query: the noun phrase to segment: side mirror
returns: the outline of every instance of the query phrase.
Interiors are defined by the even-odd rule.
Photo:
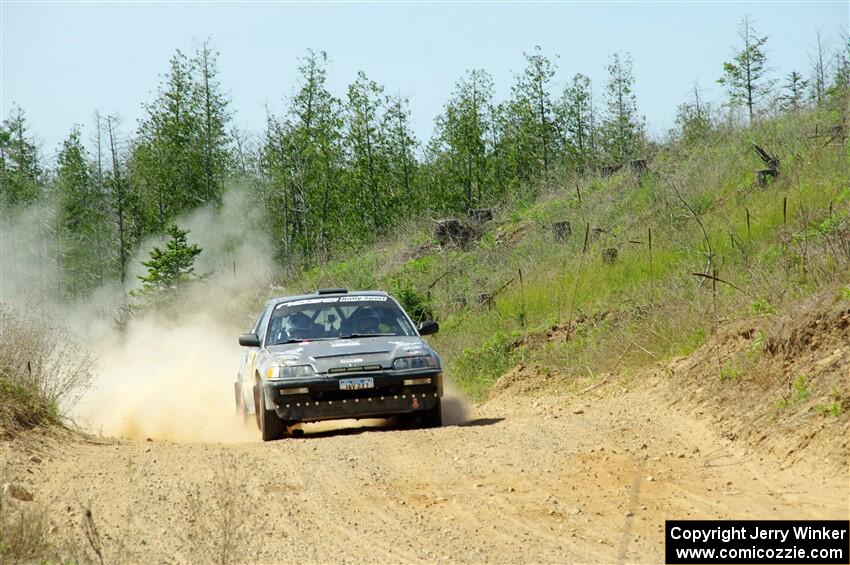
[[[420,335],[429,335],[437,333],[439,330],[439,325],[437,322],[429,320],[421,322],[418,328]]]
[[[246,347],[260,347],[260,340],[256,334],[242,334],[239,338],[239,345]]]

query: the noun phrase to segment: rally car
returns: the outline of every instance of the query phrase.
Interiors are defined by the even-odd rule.
[[[246,418],[254,415],[264,441],[280,439],[294,424],[337,419],[386,417],[418,418],[423,427],[441,426],[442,371],[440,356],[420,337],[438,332],[439,326],[435,321],[425,321],[416,326],[398,303],[384,292],[372,291],[350,292],[344,289],[321,289],[313,294],[277,298],[268,301],[249,333],[239,336],[239,344],[245,348],[238,371],[235,393],[237,410]]]

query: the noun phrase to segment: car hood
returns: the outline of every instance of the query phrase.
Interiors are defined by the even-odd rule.
[[[313,366],[317,373],[325,373],[333,369],[345,368],[351,370],[368,370],[379,365],[383,369],[391,369],[394,358],[430,354],[437,355],[424,340],[417,336],[382,336],[378,337],[314,341],[306,341],[295,343],[269,346],[268,351],[283,363],[294,365],[308,364]]]

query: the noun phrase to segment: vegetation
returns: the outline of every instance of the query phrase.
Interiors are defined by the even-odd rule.
[[[86,389],[91,381],[93,372],[93,359],[72,337],[68,332],[54,321],[27,317],[6,306],[0,306],[0,433],[11,433],[49,423],[60,423],[60,409],[72,405]]]
[[[187,240],[188,230],[183,230],[172,224],[167,231],[169,238],[164,249],[155,246],[150,253],[150,259],[141,263],[149,270],[146,275],[138,277],[142,284],[142,293],[168,290],[195,277],[194,266],[195,259],[203,250],[196,244],[189,245]]]
[[[125,280],[129,259],[145,237],[169,235],[171,241],[145,264],[144,287],[167,288],[188,277],[199,251],[173,223],[199,207],[220,208],[228,181],[240,183],[262,210],[262,232],[271,238],[277,263],[285,274],[274,292],[298,291],[321,286],[380,287],[394,291],[416,318],[439,318],[443,331],[435,338],[449,368],[463,387],[479,396],[511,363],[539,363],[572,374],[599,374],[690,351],[713,333],[721,319],[749,311],[767,317],[789,303],[847,274],[849,257],[846,125],[850,86],[850,51],[831,52],[819,42],[809,82],[797,70],[779,87],[772,79],[762,36],[747,18],[742,23],[742,46],[722,68],[729,103],[706,103],[698,86],[678,109],[675,129],[663,139],[649,139],[635,98],[631,56],[624,52],[612,55],[600,98],[587,76],[576,75],[557,92],[558,59],[537,47],[528,53],[506,100],[496,100],[492,76],[483,69],[471,69],[460,78],[436,120],[434,137],[423,142],[413,135],[407,99],[386,95],[383,87],[361,72],[341,97],[328,90],[328,55],[310,50],[299,62],[300,81],[281,116],[269,113],[265,130],[256,139],[232,129],[230,103],[218,79],[217,55],[206,42],[189,56],[177,51],[134,136],[119,140],[116,117],[97,118],[96,150],[86,150],[76,129],[69,134],[53,167],[40,160],[19,108],[3,123],[0,150],[4,208],[14,213],[36,204],[48,210],[41,227],[53,244],[21,251],[60,269],[62,297],[83,296],[104,282]],[[481,206],[495,210],[495,220],[477,227],[479,237],[466,249],[436,246],[430,217],[461,216]],[[779,163],[770,178],[755,176],[765,165],[751,148],[755,142]],[[552,230],[554,222],[570,224],[568,236],[554,239]]]

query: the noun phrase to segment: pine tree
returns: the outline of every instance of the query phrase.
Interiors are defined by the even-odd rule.
[[[540,46],[535,46],[533,54],[524,53],[526,67],[518,77],[517,82],[513,89],[513,100],[512,109],[520,137],[529,139],[532,143],[524,142],[525,146],[532,145],[534,152],[534,157],[539,164],[533,168],[545,177],[548,173],[554,157],[553,150],[555,135],[553,112],[554,104],[550,95],[551,83],[557,69],[557,64],[543,54]]]
[[[63,144],[59,153],[56,180],[54,187],[57,206],[58,235],[61,247],[61,263],[65,289],[72,296],[80,295],[113,278],[108,243],[113,236],[108,219],[108,205],[102,184],[97,181],[97,169],[89,160],[81,141],[79,128],[74,128]]]
[[[353,191],[349,200],[357,204],[362,216],[370,218],[369,223],[371,230],[379,233],[383,228],[385,223],[387,194],[386,179],[386,163],[384,134],[382,126],[381,104],[383,100],[383,87],[370,80],[360,71],[355,82],[348,87],[348,101],[346,109],[346,142],[349,154],[348,165],[348,175],[351,180]]]
[[[830,87],[827,90],[827,94],[836,108],[840,108],[845,112],[850,96],[850,39],[844,49],[835,54],[835,70]]]
[[[8,117],[0,127],[0,187],[3,191],[0,195],[0,204],[7,206],[28,205],[34,203],[41,195],[40,178],[42,171],[38,156],[38,149],[27,134],[27,127],[24,111],[18,106],[13,106]]]
[[[224,178],[231,167],[232,156],[229,147],[231,139],[227,129],[230,117],[228,110],[229,102],[222,92],[218,77],[218,53],[211,48],[209,41],[204,41],[198,48],[192,61],[192,66],[196,75],[193,82],[193,111],[198,113],[199,125],[197,148],[201,162],[203,190],[203,201],[220,205],[224,189],[223,184]]]
[[[345,196],[339,182],[343,156],[343,121],[340,101],[327,90],[327,53],[310,51],[300,60],[299,70],[301,82],[295,94],[289,101],[287,116],[281,120],[269,116],[266,138],[262,151],[264,163],[269,179],[266,201],[267,214],[278,227],[276,232],[280,234],[278,251],[281,257],[290,253],[296,248],[307,262],[315,257],[319,251],[328,252],[330,243],[331,221],[336,224],[334,231],[342,240],[351,228],[352,209],[346,206]]]
[[[165,77],[155,101],[145,106],[146,116],[138,129],[138,139],[131,155],[131,172],[133,183],[140,187],[146,209],[146,231],[162,231],[178,215],[202,205],[220,203],[223,190],[223,179],[230,167],[231,158],[229,148],[227,100],[221,92],[217,77],[217,55],[205,41],[191,60],[178,49],[170,61],[170,71]]]
[[[148,274],[138,277],[142,282],[142,293],[153,291],[161,291],[173,289],[180,284],[195,278],[194,265],[195,260],[202,250],[198,245],[194,244],[189,245],[187,240],[188,230],[183,230],[172,223],[166,231],[169,238],[164,249],[155,246],[149,255],[150,259],[141,263],[148,269]]]
[[[556,112],[558,124],[571,168],[583,172],[589,167],[593,165],[596,158],[596,126],[594,122],[593,97],[590,78],[582,74],[576,74],[573,78],[570,85],[565,89]]]
[[[766,52],[764,47],[769,37],[758,35],[749,16],[745,16],[740,25],[739,36],[743,44],[741,50],[735,53],[732,61],[724,62],[723,66],[724,74],[717,82],[726,86],[732,105],[743,104],[747,107],[750,124],[755,120],[756,106],[772,90],[773,82],[765,77],[769,71]]]
[[[444,170],[440,180],[441,193],[450,203],[451,208],[468,210],[483,201],[487,191],[488,157],[486,151],[489,116],[488,112],[492,104],[493,83],[489,74],[482,70],[473,70],[468,72],[456,83],[454,91],[443,112],[436,120],[436,130],[432,152],[442,152],[442,166]],[[456,192],[456,187],[461,189],[461,193]]]
[[[827,53],[828,47],[823,40],[818,30],[816,38],[815,52],[810,55],[811,65],[811,73],[812,79],[810,84],[812,89],[811,96],[817,106],[819,106],[825,101],[828,82],[828,66]]]
[[[114,226],[114,231],[117,241],[113,242],[113,246],[118,248],[113,251],[117,261],[118,278],[121,283],[125,282],[128,261],[130,254],[135,247],[141,231],[142,218],[140,201],[134,186],[130,181],[128,174],[126,158],[119,151],[119,143],[117,128],[119,119],[115,116],[106,116],[107,147],[109,159],[104,183],[109,201],[109,208]]]
[[[809,86],[809,81],[803,79],[801,74],[796,71],[792,71],[786,78],[784,90],[779,99],[781,108],[785,111],[797,112],[803,107],[805,100],[805,94],[806,90]]]
[[[636,157],[641,148],[644,127],[642,118],[638,116],[636,96],[633,92],[634,81],[631,56],[627,53],[623,55],[615,52],[608,67],[609,79],[606,88],[606,111],[602,128],[602,138],[606,159],[610,165],[621,165]]]
[[[416,185],[417,160],[415,154],[417,141],[411,127],[409,101],[400,95],[394,95],[387,98],[385,102],[386,110],[384,114],[383,128],[387,152],[388,181],[391,187],[391,205],[393,209],[402,212],[417,209],[421,204]]]

